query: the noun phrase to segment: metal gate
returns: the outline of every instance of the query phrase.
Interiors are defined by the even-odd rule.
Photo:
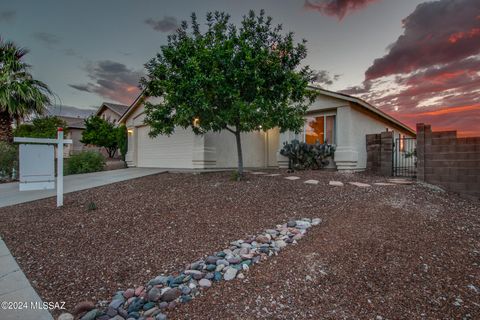
[[[393,160],[392,158],[393,174],[394,176],[407,177],[416,177],[417,160],[416,153],[416,138],[409,138],[401,137],[395,139],[394,147]]]

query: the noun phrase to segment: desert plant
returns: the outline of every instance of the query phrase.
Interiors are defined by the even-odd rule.
[[[304,170],[305,169],[319,169],[327,166],[330,161],[326,158],[333,157],[335,149],[334,145],[316,143],[314,144],[308,144],[297,140],[293,140],[290,142],[284,142],[284,147],[280,150],[280,154],[288,158],[289,160],[289,165],[290,169]]]
[[[87,207],[87,211],[93,211],[97,209],[97,206],[95,202],[92,201],[88,203]]]
[[[233,181],[238,181],[242,178],[241,177],[238,171],[236,170],[232,172],[230,176],[230,180]]]
[[[18,148],[14,145],[0,140],[0,180],[11,180],[14,170],[18,170]]]
[[[105,160],[103,156],[99,153],[95,151],[84,151],[77,154],[72,155],[68,160],[65,165],[64,172],[65,175],[74,174],[102,171],[105,165]]]
[[[417,157],[417,150],[415,147],[414,149],[410,151],[406,151],[404,157],[407,158],[413,157]]]

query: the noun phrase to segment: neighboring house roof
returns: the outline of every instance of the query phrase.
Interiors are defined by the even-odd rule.
[[[67,127],[70,128],[81,129],[85,129],[84,118],[73,117],[57,116],[59,118],[63,120],[67,123]]]
[[[327,96],[335,98],[352,102],[386,120],[391,123],[392,123],[410,133],[416,137],[416,131],[412,129],[398,120],[375,107],[362,99],[345,94],[337,92],[331,91],[318,87],[310,85],[309,87]]]
[[[56,105],[52,106],[48,106],[47,109],[46,114],[50,116],[55,116],[75,118],[81,118],[83,119],[88,117],[95,113],[96,109],[89,109],[79,108],[71,106],[59,105]]]
[[[319,92],[324,95],[343,100],[355,103],[361,107],[387,121],[401,128],[415,136],[416,136],[416,132],[408,126],[396,119],[363,100],[349,95],[337,92],[327,90],[313,85],[309,85],[309,89],[310,88]],[[121,118],[120,117],[119,122],[123,122],[136,108],[146,97],[142,91],[139,96],[135,100],[128,108]]]
[[[97,111],[96,114],[98,116],[102,113],[104,109],[108,108],[109,109],[120,116],[121,118],[129,108],[130,107],[126,105],[116,104],[108,102],[103,102],[102,104]]]

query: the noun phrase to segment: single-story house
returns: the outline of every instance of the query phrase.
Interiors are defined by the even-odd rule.
[[[84,144],[80,141],[82,138],[82,134],[85,129],[84,119],[82,118],[59,116],[57,117],[61,119],[67,123],[67,133],[64,139],[72,139],[72,144],[68,144],[64,145],[64,156],[68,157],[73,154],[89,149],[89,147]]]
[[[103,119],[116,125],[117,125],[119,120],[123,115],[129,108],[129,106],[125,105],[111,103],[107,102],[103,102],[101,106],[97,109],[96,116],[97,116]]]
[[[87,146],[80,141],[82,138],[82,134],[85,128],[84,120],[93,114],[94,114],[95,110],[93,109],[84,109],[68,106],[56,105],[58,106],[53,106],[47,107],[47,115],[51,116],[55,116],[65,121],[67,125],[67,133],[64,139],[72,139],[72,144],[66,144],[64,147],[64,156],[68,157],[73,154],[78,153],[82,151],[89,150],[98,150],[99,148],[91,146]]]
[[[306,114],[303,133],[297,134],[289,132],[280,133],[278,128],[265,131],[260,130],[242,134],[242,141],[244,164],[246,168],[288,167],[288,159],[278,154],[284,142],[296,139],[312,144],[317,140],[336,145],[334,164],[338,170],[365,170],[367,161],[366,134],[379,133],[387,129],[394,132],[394,137],[415,137],[415,131],[361,99],[311,86],[311,90],[317,90],[319,94],[316,100],[309,108]],[[128,166],[146,167],[203,169],[218,168],[235,168],[237,164],[237,153],[234,135],[227,131],[217,132],[209,132],[203,135],[195,135],[191,129],[177,128],[172,136],[160,136],[149,138],[150,127],[144,124],[144,102],[150,98],[140,95],[119,120],[127,126],[128,134],[128,150],[126,161]]]

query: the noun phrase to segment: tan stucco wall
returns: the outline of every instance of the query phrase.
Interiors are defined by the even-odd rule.
[[[128,150],[125,159],[129,166],[157,167],[172,168],[193,168],[197,162],[194,160],[195,152],[199,149],[203,149],[204,143],[202,137],[196,137],[191,129],[176,128],[175,133],[170,136],[159,136],[155,138],[148,137],[149,127],[144,125],[145,114],[143,104],[140,104],[124,121],[128,131]],[[144,158],[139,157],[140,152]]]
[[[365,170],[367,160],[366,143],[366,135],[380,133],[387,129],[394,132],[394,138],[398,138],[400,133],[412,138],[412,135],[405,131],[400,131],[387,122],[361,111],[362,110],[354,105],[344,107],[337,109],[338,137],[343,136],[338,141],[337,151],[335,155],[335,160],[340,169],[344,169]],[[348,160],[353,160],[350,164]],[[356,163],[353,162],[356,158]],[[350,159],[348,158],[350,154]]]
[[[205,134],[205,146],[213,152],[215,153],[215,168],[233,168],[237,166],[238,162],[237,148],[235,136],[231,132],[225,131],[217,133],[209,133]],[[266,160],[266,133],[262,131],[255,131],[253,132],[241,134],[241,139],[244,167],[263,167],[267,165]]]
[[[395,131],[395,138],[399,133],[399,128],[383,118],[378,116],[351,102],[327,96],[321,94],[310,107],[307,113],[309,116],[326,114],[331,115],[336,115],[336,142],[335,165],[340,170],[364,170],[366,166],[366,134],[379,133],[387,129]],[[157,137],[158,141],[152,144],[152,148],[160,148],[156,152],[163,148],[168,148],[168,144],[182,143],[183,147],[174,152],[171,167],[198,168],[235,168],[237,164],[237,152],[235,138],[233,134],[227,131],[216,133],[207,133],[202,136],[196,136],[190,131],[191,138],[186,139],[185,132],[182,131],[181,137],[173,135],[169,137]],[[288,160],[279,154],[284,142],[296,139],[303,140],[303,133],[297,135],[292,132],[279,133],[277,128],[268,132],[258,131],[242,134],[243,159],[245,167],[274,167],[278,165],[284,167],[288,165]],[[132,166],[136,166],[138,162],[137,153],[139,135],[137,130],[144,126],[143,122],[145,117],[143,105],[140,105],[124,120],[129,132],[129,145],[126,157],[127,163]],[[145,129],[143,129],[141,140],[145,138]],[[402,131],[407,137],[412,135],[406,131]],[[159,155],[159,159],[163,157]]]
[[[69,157],[70,155],[89,150],[99,152],[106,156],[106,152],[102,148],[94,146],[86,145],[80,142],[84,129],[76,128],[69,128],[68,133],[65,138],[68,139],[72,139],[72,144],[66,144],[64,147],[64,157]]]
[[[407,137],[412,137],[412,134],[395,126],[385,119],[366,111],[362,107],[350,102],[322,95],[318,97],[309,109],[307,114],[311,116],[336,114],[336,149],[334,159],[336,168],[340,170],[348,170],[359,171],[365,169],[367,156],[366,149],[366,134],[379,133],[388,129],[394,131],[395,138],[398,138],[399,134],[403,134]],[[294,139],[303,140],[303,133],[297,135],[291,132],[286,132],[280,135],[280,149],[284,141],[290,141]],[[282,167],[288,166],[288,159],[278,154],[279,165]]]
[[[101,118],[113,123],[117,124],[120,117],[119,115],[108,108],[106,108],[104,107],[102,111],[98,116]]]

